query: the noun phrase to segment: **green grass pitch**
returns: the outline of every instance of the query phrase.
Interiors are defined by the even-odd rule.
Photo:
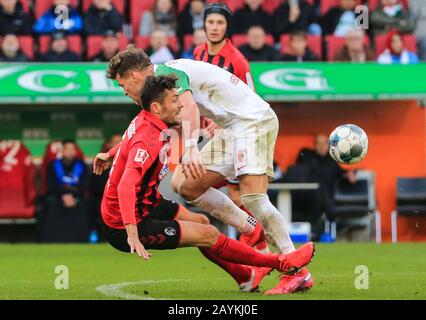
[[[337,243],[317,245],[317,254],[309,268],[314,277],[315,286],[309,293],[277,296],[265,296],[260,293],[240,293],[234,281],[223,271],[207,260],[194,248],[163,251],[150,251],[154,254],[149,262],[135,256],[118,252],[107,244],[95,245],[0,245],[0,299],[192,299],[219,299],[223,300],[242,299],[256,300],[263,299],[426,299],[426,245],[420,243],[390,245]],[[69,271],[69,290],[59,290],[55,289],[55,268],[59,265],[66,265]],[[357,275],[355,268],[361,264],[368,268],[368,289],[355,289]],[[262,280],[261,290],[269,289],[277,283],[277,271]]]

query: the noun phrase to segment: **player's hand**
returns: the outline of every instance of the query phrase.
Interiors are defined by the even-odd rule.
[[[126,224],[126,231],[128,236],[127,239],[128,244],[130,248],[130,254],[135,252],[139,255],[138,256],[142,257],[146,260],[148,260],[151,256],[151,254],[145,249],[143,245],[140,241],[138,233],[137,226],[132,224]]]
[[[130,247],[130,253],[132,253],[136,252],[139,257],[143,257],[145,260],[149,260],[151,256],[151,254],[145,249],[143,245],[140,241],[138,237],[129,237],[128,236],[127,241]]]
[[[202,130],[202,134],[207,137],[211,139],[215,135],[215,131],[220,128],[215,122],[210,119],[207,119],[206,124],[206,125]]]
[[[93,162],[93,173],[97,175],[101,175],[104,171],[110,168],[112,164],[112,160],[113,160],[109,155],[109,153],[98,153],[95,158]]]
[[[203,164],[200,153],[197,146],[186,149],[184,154],[182,158],[182,171],[186,178],[191,178],[195,179],[200,178],[207,172]]]

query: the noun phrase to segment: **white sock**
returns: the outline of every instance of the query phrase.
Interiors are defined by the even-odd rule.
[[[202,209],[209,213],[214,217],[229,225],[234,227],[242,234],[249,234],[255,230],[256,220],[238,207],[230,198],[220,191],[210,187],[207,191],[198,198],[188,202]]]
[[[243,204],[262,224],[267,234],[280,251],[282,253],[288,253],[294,251],[295,248],[292,242],[284,219],[278,210],[271,203],[268,196],[265,194],[255,193],[257,194],[247,194],[240,197]]]

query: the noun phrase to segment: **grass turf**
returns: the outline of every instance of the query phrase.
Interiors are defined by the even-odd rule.
[[[207,260],[194,248],[163,251],[150,251],[154,254],[149,262],[135,256],[117,252],[107,244],[97,245],[0,245],[0,299],[123,299],[128,298],[141,299],[219,299],[223,300],[242,299],[256,300],[263,299],[426,299],[426,245],[421,243],[390,245],[336,243],[338,244],[317,244],[317,254],[309,268],[315,280],[315,286],[309,293],[277,296],[265,296],[260,293],[240,293],[234,281],[223,271]],[[55,278],[59,275],[54,272],[56,265],[66,265],[69,269],[69,290],[57,290],[54,286]],[[357,290],[354,285],[357,275],[354,268],[359,265],[366,265],[369,271],[369,290]],[[261,282],[261,290],[269,289],[279,282],[275,271]],[[101,286],[102,292],[95,289]]]

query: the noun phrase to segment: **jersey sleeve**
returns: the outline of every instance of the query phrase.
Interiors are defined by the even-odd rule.
[[[147,144],[143,141],[138,141],[131,145],[131,147],[129,151],[127,160],[125,168],[134,168],[141,169],[143,174],[151,166],[157,156],[153,148],[148,148]]]
[[[179,95],[185,92],[186,91],[192,91],[190,88],[190,84],[189,77],[185,72],[166,65],[158,65],[156,72],[155,70],[155,74],[156,76],[163,75],[169,75],[174,74],[177,78],[177,80],[176,87]]]
[[[253,80],[252,79],[250,71],[250,66],[247,60],[243,57],[241,58],[243,59],[239,59],[235,66],[235,69],[234,74],[251,88],[254,90]]]

